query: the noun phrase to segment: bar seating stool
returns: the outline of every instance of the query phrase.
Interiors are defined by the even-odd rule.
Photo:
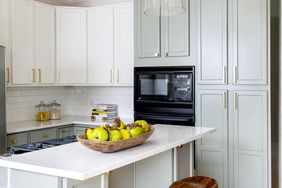
[[[195,176],[187,178],[174,182],[169,188],[218,188],[218,184],[216,180],[208,177],[200,176]]]

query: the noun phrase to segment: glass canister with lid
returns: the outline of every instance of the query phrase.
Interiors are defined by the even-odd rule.
[[[37,121],[48,121],[49,119],[49,109],[48,105],[45,104],[44,101],[40,101],[40,104],[39,104],[35,106],[36,110],[36,117],[35,117]]]
[[[55,101],[57,100],[53,100],[51,104],[49,104],[50,112],[50,119],[53,120],[57,120],[61,119],[61,114],[60,112],[61,104],[59,104]]]

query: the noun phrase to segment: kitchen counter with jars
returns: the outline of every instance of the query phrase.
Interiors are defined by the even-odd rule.
[[[90,116],[85,116],[69,115],[67,116],[62,116],[60,120],[56,120],[42,121],[29,120],[14,122],[8,122],[7,125],[7,134],[12,134],[22,132],[37,130],[42,129],[53,128],[62,126],[75,124],[78,126],[85,126],[90,127],[99,126],[99,125],[111,123],[111,121],[93,121]],[[122,118],[125,123],[129,122],[127,123],[134,121],[131,119],[126,119]]]
[[[0,166],[8,168],[10,187],[17,188],[27,187],[32,188],[68,188],[72,187],[81,188],[88,188],[92,187],[103,188],[135,188],[168,187],[174,181],[189,176],[193,175],[193,141],[209,135],[216,131],[214,128],[207,128],[183,126],[177,126],[157,124],[152,126],[156,129],[151,137],[141,145],[117,152],[113,153],[102,153],[86,148],[78,142],[27,153],[4,158],[0,158]]]

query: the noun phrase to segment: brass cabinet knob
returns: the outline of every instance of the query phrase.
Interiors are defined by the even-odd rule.
[[[166,57],[168,57],[169,53],[167,52],[165,52],[164,55]]]
[[[12,139],[11,143],[14,145],[18,142],[17,141],[16,139]]]
[[[112,171],[108,171],[107,174],[110,175],[112,174]]]

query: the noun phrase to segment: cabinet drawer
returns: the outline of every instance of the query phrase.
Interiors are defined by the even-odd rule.
[[[58,131],[58,137],[60,138],[68,136],[72,136],[74,132],[74,128],[72,127],[66,127],[62,128],[59,128]]]
[[[7,137],[7,144],[8,148],[13,147],[11,146],[16,146],[24,144],[27,144],[28,142],[28,133],[17,133],[19,134],[15,134],[9,135]]]
[[[45,130],[35,131],[31,132],[31,143],[43,141],[53,139],[55,139],[57,135],[56,133],[56,129],[43,129]]]
[[[76,135],[80,134],[85,133],[85,129],[87,129],[87,127],[82,127],[78,126],[73,128],[75,129],[73,131],[74,135]]]

